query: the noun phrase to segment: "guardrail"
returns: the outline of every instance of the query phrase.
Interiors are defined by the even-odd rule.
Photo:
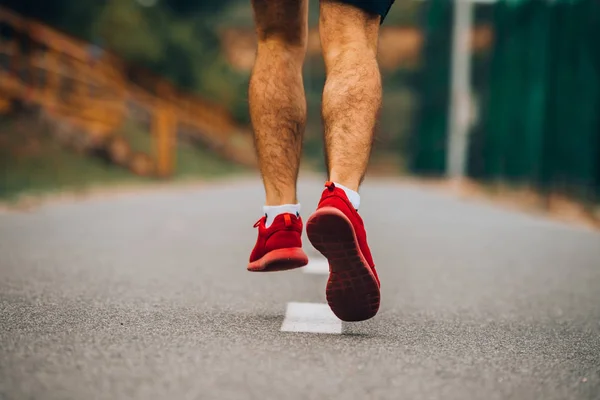
[[[3,33],[0,37],[0,112],[9,112],[11,99],[39,105],[50,115],[76,126],[83,136],[77,141],[85,148],[105,147],[112,160],[140,174],[168,177],[174,172],[175,142],[180,131],[208,146],[220,155],[238,163],[250,166],[256,166],[252,145],[252,136],[248,128],[237,125],[226,109],[194,95],[186,93],[166,80],[138,67],[132,67],[116,56],[91,44],[71,37],[36,21],[27,19],[5,8],[0,7],[0,23]],[[153,155],[146,155],[132,152],[124,139],[116,133],[135,109],[144,111],[150,123],[154,146]],[[151,159],[145,165],[140,159]],[[135,81],[128,76],[135,76]]]

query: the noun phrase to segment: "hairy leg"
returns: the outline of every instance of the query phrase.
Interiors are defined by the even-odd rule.
[[[321,0],[319,28],[327,76],[323,93],[322,114],[325,132],[326,161],[330,180],[357,191],[364,177],[371,151],[375,128],[381,104],[381,76],[376,58],[380,19],[379,15],[373,15],[352,6],[331,0]]]
[[[249,88],[249,101],[251,120],[255,136],[255,145],[266,194],[266,205],[297,204],[296,185],[301,155],[304,130],[306,122],[306,103],[302,75],[302,68],[306,51],[308,29],[307,24],[308,0],[252,0],[258,41],[257,57],[252,71]]]

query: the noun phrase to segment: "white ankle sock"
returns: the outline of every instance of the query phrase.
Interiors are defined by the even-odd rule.
[[[360,197],[359,193],[344,186],[338,183],[334,182],[334,185],[339,188],[343,190],[353,206],[357,211],[359,209],[360,201]]]
[[[276,206],[263,206],[263,211],[267,218],[265,226],[270,227],[275,218],[279,215],[287,213],[293,214],[299,216],[300,210],[300,203],[296,204],[287,204]]]

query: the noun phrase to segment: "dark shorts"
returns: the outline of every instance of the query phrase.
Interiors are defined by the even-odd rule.
[[[336,0],[342,3],[352,5],[372,14],[381,16],[381,22],[382,24],[391,7],[395,0]]]

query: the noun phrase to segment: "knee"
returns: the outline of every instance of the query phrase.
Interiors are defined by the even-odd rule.
[[[272,34],[265,37],[259,37],[258,44],[258,54],[267,55],[272,58],[274,63],[278,60],[282,60],[285,62],[291,62],[301,64],[303,63],[306,53],[307,47],[305,39],[294,38],[293,40],[279,35]]]
[[[257,36],[259,44],[270,43],[285,49],[293,50],[300,49],[306,49],[307,45],[307,39],[308,33],[306,28],[295,24],[287,25],[282,21],[275,20],[257,26]]]
[[[306,17],[307,5],[305,0],[253,0],[254,9],[259,52],[268,52],[275,55],[281,55],[287,58],[291,57],[296,60],[302,61],[305,55],[307,48],[308,30]]]
[[[323,2],[322,4],[319,25],[319,30],[321,41],[323,55],[326,63],[336,62],[336,60],[345,58],[344,55],[353,54],[359,54],[362,58],[366,57],[369,58],[376,57],[378,36],[379,32],[379,17],[368,14],[356,8],[335,2]]]

